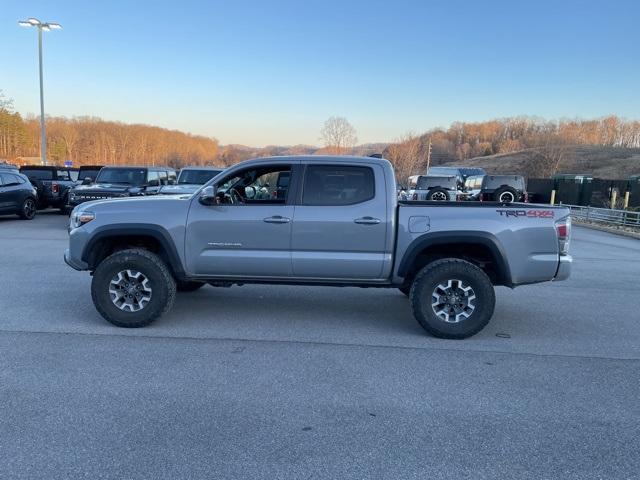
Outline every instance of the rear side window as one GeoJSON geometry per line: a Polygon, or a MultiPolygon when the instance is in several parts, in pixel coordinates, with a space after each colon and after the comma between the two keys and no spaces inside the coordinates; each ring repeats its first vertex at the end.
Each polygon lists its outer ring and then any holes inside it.
{"type": "Polygon", "coordinates": [[[37,179],[42,180],[53,180],[53,171],[48,169],[41,169],[43,170],[35,169],[26,169],[21,172],[28,177],[37,179]]]}
{"type": "Polygon", "coordinates": [[[349,205],[364,202],[373,198],[375,193],[374,173],[370,167],[342,166],[338,165],[316,166],[307,166],[304,182],[302,204],[307,205],[323,205],[330,206],[349,205]]]}
{"type": "Polygon", "coordinates": [[[11,174],[7,173],[3,173],[1,174],[0,175],[0,185],[5,186],[11,186],[18,185],[24,183],[22,179],[16,175],[11,174]]]}

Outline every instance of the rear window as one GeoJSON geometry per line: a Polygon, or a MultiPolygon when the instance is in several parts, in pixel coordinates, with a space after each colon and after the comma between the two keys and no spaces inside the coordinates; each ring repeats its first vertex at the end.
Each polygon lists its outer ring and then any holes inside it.
{"type": "Polygon", "coordinates": [[[484,177],[483,176],[482,189],[496,189],[502,186],[509,186],[514,188],[518,190],[525,190],[525,186],[524,177],[520,176],[508,175],[500,175],[496,176],[488,175],[484,177]]]}
{"type": "Polygon", "coordinates": [[[456,189],[457,185],[456,177],[449,177],[427,176],[421,176],[418,180],[416,188],[420,190],[425,190],[430,189],[435,187],[439,187],[447,189],[456,189]]]}
{"type": "Polygon", "coordinates": [[[48,169],[25,169],[20,172],[28,177],[37,179],[42,180],[53,180],[53,171],[48,169]]]}
{"type": "Polygon", "coordinates": [[[304,183],[302,204],[307,205],[323,205],[330,206],[349,205],[364,202],[373,198],[375,193],[374,176],[372,169],[368,167],[346,166],[335,165],[319,166],[307,166],[304,183]]]}

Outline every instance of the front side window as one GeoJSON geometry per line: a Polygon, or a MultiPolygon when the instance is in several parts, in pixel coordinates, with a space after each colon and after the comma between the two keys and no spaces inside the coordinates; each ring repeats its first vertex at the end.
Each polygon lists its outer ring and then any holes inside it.
{"type": "Polygon", "coordinates": [[[307,167],[304,182],[302,204],[307,205],[323,205],[330,206],[349,205],[364,202],[373,198],[375,189],[374,175],[372,169],[368,167],[344,166],[337,165],[317,166],[313,165],[307,167]]]}
{"type": "Polygon", "coordinates": [[[155,171],[150,171],[148,172],[147,183],[151,184],[152,182],[155,183],[157,182],[159,186],[160,179],[159,172],[155,171]]]}
{"type": "Polygon", "coordinates": [[[285,204],[289,189],[289,180],[291,173],[291,166],[269,166],[250,170],[235,174],[222,180],[218,185],[220,203],[229,204],[285,204]]]}
{"type": "Polygon", "coordinates": [[[168,183],[168,175],[166,171],[161,171],[160,173],[159,171],[160,181],[161,185],[167,185],[168,183]]]}

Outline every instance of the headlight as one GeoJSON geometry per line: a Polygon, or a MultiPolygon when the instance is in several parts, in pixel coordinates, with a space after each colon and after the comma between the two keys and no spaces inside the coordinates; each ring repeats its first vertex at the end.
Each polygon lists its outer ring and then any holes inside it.
{"type": "Polygon", "coordinates": [[[73,212],[71,216],[70,225],[71,223],[71,228],[77,228],[91,221],[95,218],[95,214],[93,212],[83,211],[79,211],[77,212],[73,212]]]}

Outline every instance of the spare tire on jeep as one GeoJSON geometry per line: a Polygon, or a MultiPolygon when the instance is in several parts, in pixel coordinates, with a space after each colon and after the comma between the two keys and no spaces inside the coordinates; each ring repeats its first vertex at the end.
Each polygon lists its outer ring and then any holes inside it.
{"type": "Polygon", "coordinates": [[[432,201],[449,201],[449,194],[447,190],[441,187],[436,187],[429,190],[427,194],[427,200],[432,201]]]}
{"type": "Polygon", "coordinates": [[[513,187],[504,186],[497,189],[494,193],[494,201],[505,203],[510,203],[518,201],[518,196],[517,192],[513,187]]]}

